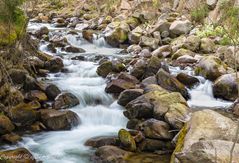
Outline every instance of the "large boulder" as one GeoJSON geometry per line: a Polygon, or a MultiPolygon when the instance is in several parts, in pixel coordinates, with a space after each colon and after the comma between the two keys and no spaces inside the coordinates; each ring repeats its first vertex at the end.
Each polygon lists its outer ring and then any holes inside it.
{"type": "MultiPolygon", "coordinates": [[[[164,151],[169,152],[173,151],[174,147],[171,142],[167,140],[164,140],[152,139],[147,138],[145,139],[141,142],[139,143],[138,147],[140,151],[153,153],[153,152],[157,153],[157,151],[164,151]]],[[[156,160],[158,159],[154,160],[159,163],[169,163],[167,162],[168,161],[164,162],[161,160],[156,160]]],[[[141,163],[140,161],[139,163],[141,163]]]]}
{"type": "MultiPolygon", "coordinates": [[[[220,151],[228,149],[228,143],[220,143],[220,142],[224,141],[228,141],[230,145],[233,143],[229,141],[235,141],[235,136],[237,128],[237,123],[230,119],[212,110],[204,110],[198,111],[193,113],[190,120],[185,125],[179,133],[176,148],[172,157],[172,161],[175,161],[174,155],[181,160],[188,157],[192,160],[193,163],[199,161],[198,159],[202,158],[202,160],[211,154],[212,147],[215,155],[215,146],[218,150],[216,154],[218,158],[224,158],[225,155],[220,151]],[[191,158],[192,155],[195,154],[196,151],[198,157],[191,158]],[[208,141],[212,141],[210,146],[208,145],[208,141]],[[206,148],[202,148],[204,143],[206,148]],[[219,147],[215,144],[219,143],[219,147]],[[197,149],[200,151],[201,152],[197,152],[197,149]],[[226,147],[222,149],[221,147],[226,147]]],[[[183,162],[187,163],[188,161],[184,160],[183,162]]],[[[228,154],[226,158],[229,158],[228,154]]],[[[208,162],[212,163],[209,160],[208,162]]],[[[228,152],[231,150],[227,151],[228,152]]]]}
{"type": "Polygon", "coordinates": [[[169,140],[173,138],[173,135],[170,131],[169,133],[170,127],[166,122],[157,120],[155,119],[150,119],[145,121],[139,125],[139,128],[145,136],[146,138],[159,139],[163,140],[166,139],[166,140],[169,139],[169,140]]]}
{"type": "Polygon", "coordinates": [[[111,23],[110,23],[107,27],[105,31],[105,38],[108,44],[110,44],[112,46],[117,47],[121,44],[127,41],[128,39],[128,34],[130,30],[130,28],[128,24],[124,22],[113,22],[111,23]]]}
{"type": "Polygon", "coordinates": [[[229,66],[234,67],[235,63],[235,60],[238,66],[239,62],[239,57],[236,56],[239,56],[239,49],[237,46],[236,51],[237,51],[235,56],[233,53],[234,53],[233,50],[234,52],[234,47],[232,46],[226,47],[228,46],[221,46],[223,47],[219,47],[216,52],[216,56],[217,56],[222,60],[229,66]]]}
{"type": "Polygon", "coordinates": [[[142,78],[144,74],[146,69],[147,61],[144,60],[144,59],[141,59],[137,60],[135,64],[134,64],[132,69],[130,70],[130,74],[134,76],[138,79],[142,79],[142,78]]]}
{"type": "Polygon", "coordinates": [[[147,77],[155,75],[162,66],[162,60],[160,59],[156,56],[152,56],[148,61],[148,63],[144,74],[144,78],[148,78],[147,77]]]}
{"type": "Polygon", "coordinates": [[[16,128],[15,127],[12,123],[10,119],[6,116],[2,114],[2,116],[0,113],[0,135],[3,135],[12,131],[16,128]]]}
{"type": "Polygon", "coordinates": [[[158,48],[159,45],[159,41],[161,40],[155,38],[144,36],[143,35],[140,39],[139,45],[142,47],[149,47],[149,48],[154,50],[154,49],[158,48]]]}
{"type": "Polygon", "coordinates": [[[70,45],[67,46],[62,49],[66,51],[66,52],[73,53],[82,53],[86,52],[84,49],[70,45]]]}
{"type": "Polygon", "coordinates": [[[61,92],[60,90],[56,85],[52,84],[46,84],[48,85],[44,85],[43,89],[47,96],[50,100],[54,100],[61,92]]]}
{"type": "Polygon", "coordinates": [[[69,130],[74,127],[78,125],[79,125],[80,121],[78,115],[75,113],[71,111],[59,111],[52,109],[44,109],[46,110],[41,110],[41,120],[43,124],[47,127],[47,129],[56,131],[59,130],[69,130]]]}
{"type": "Polygon", "coordinates": [[[184,97],[187,99],[189,98],[189,94],[185,86],[185,85],[180,82],[174,77],[172,76],[168,73],[162,69],[160,69],[156,75],[157,81],[159,85],[166,89],[170,91],[176,92],[180,92],[183,96],[184,97]]]}
{"type": "Polygon", "coordinates": [[[136,151],[136,145],[135,141],[133,137],[127,130],[123,129],[121,129],[118,133],[119,140],[121,144],[121,145],[125,150],[133,152],[136,151]]]}
{"type": "MultiPolygon", "coordinates": [[[[186,152],[177,153],[176,156],[179,160],[182,163],[197,163],[201,162],[206,163],[214,163],[216,158],[217,162],[224,163],[230,162],[230,152],[232,148],[233,144],[233,142],[221,140],[200,140],[192,145],[189,150],[185,151],[186,152]]],[[[237,162],[239,158],[239,144],[237,143],[236,142],[232,155],[233,155],[232,160],[232,162],[237,162]]]]}
{"type": "Polygon", "coordinates": [[[66,93],[62,93],[58,95],[55,99],[54,103],[53,104],[53,108],[57,110],[62,109],[70,108],[75,106],[79,104],[80,102],[78,98],[74,95],[71,93],[64,92],[66,93]]]}
{"type": "Polygon", "coordinates": [[[32,124],[39,119],[39,115],[37,111],[34,109],[39,108],[39,105],[36,106],[34,103],[25,104],[27,103],[22,103],[14,107],[9,109],[8,114],[8,116],[12,121],[15,125],[20,126],[28,126],[32,124]]]}
{"type": "Polygon", "coordinates": [[[172,51],[170,45],[163,45],[165,46],[161,46],[152,52],[152,56],[156,56],[160,58],[166,58],[171,56],[172,51]]]}
{"type": "Polygon", "coordinates": [[[192,23],[188,20],[183,20],[185,21],[179,20],[175,20],[170,26],[170,32],[172,35],[176,35],[176,36],[184,34],[188,34],[190,31],[192,27],[192,23]]]}
{"type": "Polygon", "coordinates": [[[212,56],[208,56],[201,59],[200,60],[196,67],[195,72],[198,75],[200,75],[206,78],[207,79],[214,81],[216,79],[227,72],[227,67],[218,57],[212,56]]]}
{"type": "MultiPolygon", "coordinates": [[[[213,93],[215,97],[220,98],[227,100],[234,101],[238,98],[238,84],[236,75],[235,73],[233,74],[227,74],[223,75],[216,80],[213,85],[213,93]]],[[[239,76],[239,73],[238,74],[239,76]]]]}
{"type": "Polygon", "coordinates": [[[30,101],[34,101],[35,100],[40,102],[47,101],[48,100],[47,96],[44,92],[37,90],[33,90],[25,94],[25,99],[30,101]]]}
{"type": "Polygon", "coordinates": [[[113,79],[112,81],[108,83],[105,89],[107,93],[113,93],[118,94],[127,89],[131,89],[135,88],[135,84],[132,82],[127,81],[122,79],[113,79]]]}
{"type": "Polygon", "coordinates": [[[121,106],[125,106],[131,101],[142,95],[143,95],[143,90],[141,89],[127,89],[129,90],[125,90],[122,92],[121,93],[118,99],[118,104],[123,105],[121,106]]]}
{"type": "Polygon", "coordinates": [[[83,30],[82,32],[83,38],[92,43],[93,43],[93,40],[95,31],[93,30],[83,30]]]}
{"type": "Polygon", "coordinates": [[[97,73],[98,75],[103,77],[105,78],[108,74],[113,73],[118,73],[124,70],[125,69],[125,65],[119,61],[105,61],[101,63],[97,69],[97,73]]]}
{"type": "Polygon", "coordinates": [[[4,151],[0,151],[0,156],[1,160],[0,162],[7,163],[36,163],[36,161],[34,157],[27,149],[23,148],[16,148],[18,149],[4,151]]]}

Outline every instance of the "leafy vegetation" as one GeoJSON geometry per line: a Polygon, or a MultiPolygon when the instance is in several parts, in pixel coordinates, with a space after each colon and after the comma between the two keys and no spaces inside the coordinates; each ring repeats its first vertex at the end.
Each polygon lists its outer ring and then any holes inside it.
{"type": "Polygon", "coordinates": [[[191,17],[194,22],[198,23],[202,23],[205,17],[206,18],[208,15],[209,11],[208,6],[204,4],[205,5],[202,5],[193,9],[190,14],[191,14],[191,17]]]}
{"type": "Polygon", "coordinates": [[[0,45],[8,45],[13,44],[16,40],[16,39],[20,38],[23,32],[24,25],[26,24],[26,18],[23,11],[18,7],[23,4],[24,0],[0,0],[0,45]]]}

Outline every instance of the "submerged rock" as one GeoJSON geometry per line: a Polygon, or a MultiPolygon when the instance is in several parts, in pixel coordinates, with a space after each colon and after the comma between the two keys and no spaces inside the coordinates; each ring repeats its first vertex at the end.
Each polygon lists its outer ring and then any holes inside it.
{"type": "Polygon", "coordinates": [[[73,45],[69,45],[63,48],[66,52],[75,53],[85,53],[86,51],[84,49],[72,46],[73,45]]]}
{"type": "Polygon", "coordinates": [[[78,125],[79,125],[80,121],[78,115],[75,113],[71,111],[59,111],[52,109],[44,109],[46,110],[41,110],[41,120],[43,124],[48,128],[46,129],[52,130],[56,130],[54,131],[61,130],[69,130],[78,125]]]}

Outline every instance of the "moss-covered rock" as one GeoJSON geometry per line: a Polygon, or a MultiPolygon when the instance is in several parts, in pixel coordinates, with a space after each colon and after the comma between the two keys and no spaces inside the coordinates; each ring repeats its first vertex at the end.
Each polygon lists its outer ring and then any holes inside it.
{"type": "Polygon", "coordinates": [[[198,51],[200,47],[200,43],[201,43],[200,37],[193,35],[189,35],[191,36],[187,37],[183,44],[183,48],[190,50],[194,52],[198,51]]]}
{"type": "Polygon", "coordinates": [[[24,148],[18,148],[14,150],[0,151],[0,158],[1,162],[6,163],[36,163],[36,161],[32,154],[26,149],[24,148]]]}
{"type": "Polygon", "coordinates": [[[216,46],[214,42],[209,38],[205,38],[201,39],[201,41],[200,50],[205,53],[213,53],[215,50],[216,46]]]}
{"type": "Polygon", "coordinates": [[[10,132],[14,130],[15,128],[10,119],[6,116],[2,114],[0,114],[0,135],[2,135],[10,132]]]}
{"type": "Polygon", "coordinates": [[[109,73],[113,71],[113,66],[112,62],[108,61],[104,62],[97,68],[97,73],[99,76],[106,77],[109,73]]]}
{"type": "Polygon", "coordinates": [[[135,141],[133,137],[127,130],[123,129],[121,129],[118,134],[119,139],[121,143],[122,147],[128,151],[134,152],[135,150],[136,152],[136,145],[135,141]]]}
{"type": "Polygon", "coordinates": [[[227,72],[227,67],[218,57],[212,56],[209,56],[202,58],[197,65],[195,69],[195,71],[196,75],[200,75],[206,78],[207,79],[212,80],[212,81],[216,79],[227,72]]]}
{"type": "Polygon", "coordinates": [[[234,74],[227,74],[223,75],[216,80],[213,85],[213,93],[215,97],[220,98],[227,100],[234,101],[238,98],[238,84],[235,72],[234,74]]]}
{"type": "Polygon", "coordinates": [[[180,82],[174,77],[172,76],[168,73],[162,69],[160,69],[156,75],[157,81],[159,85],[166,89],[170,91],[179,92],[187,99],[189,98],[189,94],[185,86],[185,85],[180,82]]]}
{"type": "Polygon", "coordinates": [[[186,49],[180,48],[182,49],[177,50],[172,56],[173,61],[174,60],[180,57],[186,55],[193,56],[196,54],[191,51],[186,49]]]}

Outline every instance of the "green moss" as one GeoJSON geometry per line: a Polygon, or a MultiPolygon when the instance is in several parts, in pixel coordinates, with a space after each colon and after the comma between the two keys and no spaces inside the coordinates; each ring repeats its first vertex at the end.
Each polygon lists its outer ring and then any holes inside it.
{"type": "Polygon", "coordinates": [[[187,122],[181,130],[180,130],[177,141],[175,149],[171,157],[171,159],[170,163],[174,163],[175,161],[175,154],[182,151],[182,150],[184,146],[185,137],[187,133],[188,129],[188,125],[187,122]]]}
{"type": "Polygon", "coordinates": [[[119,139],[124,148],[126,148],[126,150],[133,151],[131,152],[136,151],[136,144],[134,139],[130,133],[126,130],[125,129],[121,129],[118,134],[119,139]]]}

